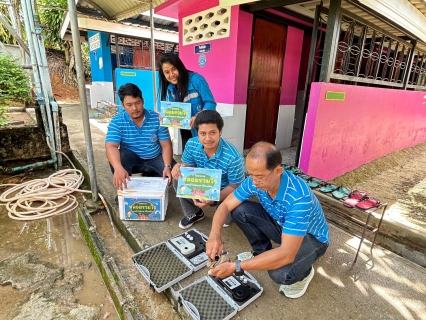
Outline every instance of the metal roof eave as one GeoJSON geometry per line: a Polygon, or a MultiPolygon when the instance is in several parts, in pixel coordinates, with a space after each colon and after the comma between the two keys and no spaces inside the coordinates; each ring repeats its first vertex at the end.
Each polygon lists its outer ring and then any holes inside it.
{"type": "MultiPolygon", "coordinates": [[[[117,23],[86,17],[79,16],[78,19],[79,30],[92,30],[133,37],[142,38],[151,38],[151,33],[149,27],[140,27],[126,24],[122,23],[117,23]]],[[[154,35],[154,39],[156,40],[174,43],[179,43],[179,34],[176,32],[166,31],[155,29],[153,31],[154,35]]],[[[68,29],[69,25],[69,18],[68,13],[64,19],[64,22],[61,29],[61,38],[64,39],[68,29]]]]}

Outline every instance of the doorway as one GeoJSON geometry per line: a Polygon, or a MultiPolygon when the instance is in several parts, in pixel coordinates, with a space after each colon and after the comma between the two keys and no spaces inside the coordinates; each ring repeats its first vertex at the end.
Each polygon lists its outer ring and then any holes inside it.
{"type": "Polygon", "coordinates": [[[247,149],[254,145],[257,141],[266,141],[271,143],[275,143],[281,87],[283,65],[285,50],[286,26],[273,23],[256,17],[254,24],[254,33],[248,91],[247,113],[246,122],[244,148],[247,149]]]}

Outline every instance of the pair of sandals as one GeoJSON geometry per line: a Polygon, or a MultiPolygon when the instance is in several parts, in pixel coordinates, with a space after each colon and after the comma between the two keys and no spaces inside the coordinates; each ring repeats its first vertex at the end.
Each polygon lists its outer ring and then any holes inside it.
{"type": "Polygon", "coordinates": [[[362,210],[367,210],[378,207],[382,204],[381,203],[378,199],[371,197],[370,197],[366,191],[359,190],[355,190],[349,194],[347,199],[342,203],[347,207],[353,208],[354,207],[358,208],[362,210]]]}
{"type": "Polygon", "coordinates": [[[339,186],[332,184],[326,184],[326,185],[320,188],[319,191],[323,193],[331,193],[332,196],[336,199],[341,200],[346,197],[351,193],[351,191],[348,187],[344,186],[339,186]]]}
{"type": "Polygon", "coordinates": [[[318,178],[314,177],[304,174],[300,174],[299,177],[306,181],[306,182],[311,189],[314,189],[324,185],[325,183],[324,181],[318,178]]]}

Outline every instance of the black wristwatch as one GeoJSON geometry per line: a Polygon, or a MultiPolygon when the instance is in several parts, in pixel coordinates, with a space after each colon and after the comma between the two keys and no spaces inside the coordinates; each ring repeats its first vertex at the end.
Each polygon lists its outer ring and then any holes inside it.
{"type": "Polygon", "coordinates": [[[241,268],[241,261],[239,260],[235,260],[236,270],[234,274],[237,276],[241,276],[244,275],[244,271],[241,268]]]}

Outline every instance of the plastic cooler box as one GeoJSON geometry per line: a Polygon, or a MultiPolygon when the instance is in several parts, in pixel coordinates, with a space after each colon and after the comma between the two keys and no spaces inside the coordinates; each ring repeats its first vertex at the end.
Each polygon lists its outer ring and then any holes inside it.
{"type": "Polygon", "coordinates": [[[164,221],[165,219],[168,202],[168,194],[167,192],[168,180],[166,179],[154,177],[135,177],[131,176],[131,181],[127,181],[127,189],[122,191],[118,189],[118,200],[120,216],[120,220],[156,221],[164,221]]]}

